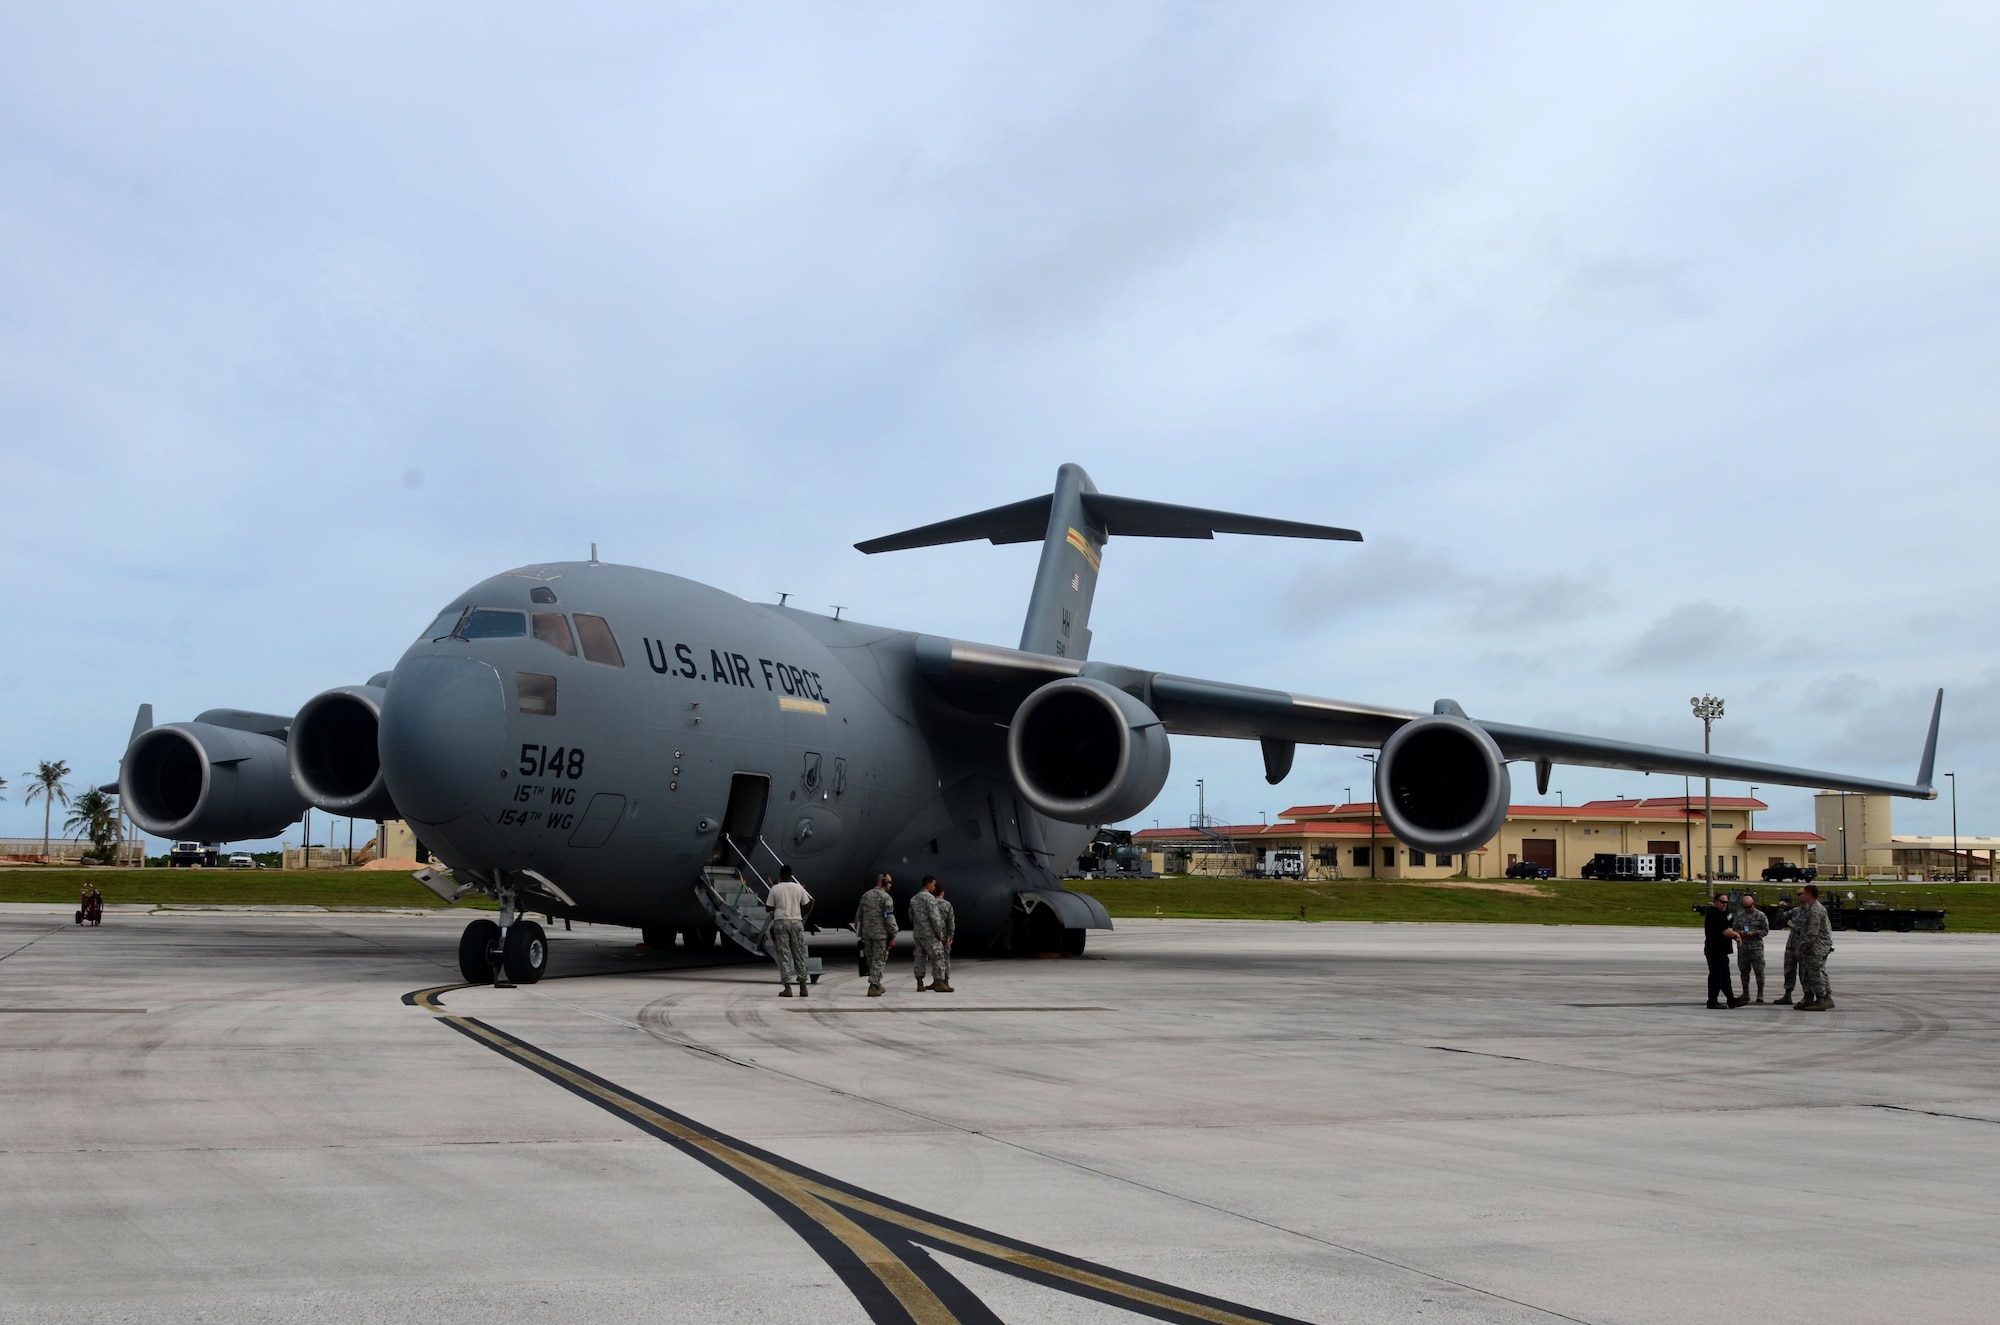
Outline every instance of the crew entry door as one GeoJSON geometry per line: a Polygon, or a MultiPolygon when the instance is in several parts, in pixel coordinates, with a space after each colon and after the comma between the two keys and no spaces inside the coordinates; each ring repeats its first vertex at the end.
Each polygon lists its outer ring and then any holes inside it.
{"type": "Polygon", "coordinates": [[[722,817],[721,825],[711,863],[735,865],[754,856],[769,801],[771,782],[770,775],[738,772],[732,776],[729,798],[722,817]],[[729,850],[731,840],[741,854],[740,859],[729,850]]]}

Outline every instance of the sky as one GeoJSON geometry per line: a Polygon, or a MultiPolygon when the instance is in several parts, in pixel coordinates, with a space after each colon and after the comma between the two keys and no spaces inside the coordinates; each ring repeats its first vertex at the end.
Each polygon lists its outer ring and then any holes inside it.
{"type": "MultiPolygon", "coordinates": [[[[139,702],[170,721],[216,705],[289,713],[318,691],[387,669],[445,601],[496,570],[587,553],[910,630],[1014,644],[1037,549],[974,544],[865,558],[854,541],[1046,491],[1061,462],[1081,463],[1104,491],[1361,528],[1363,545],[1221,537],[1212,542],[1113,540],[1096,600],[1093,658],[1417,709],[1450,696],[1475,716],[1699,747],[1689,696],[1723,695],[1718,752],[1909,778],[1935,687],[1946,689],[1939,767],[1957,771],[1962,830],[2000,835],[2000,571],[1990,550],[2000,453],[2000,10],[1989,5],[679,4],[0,5],[0,541],[15,588],[0,639],[0,835],[39,835],[19,771],[61,757],[82,786],[112,779],[139,702]]],[[[1203,779],[1210,813],[1237,822],[1366,790],[1352,750],[1305,749],[1286,784],[1267,787],[1255,745],[1183,738],[1150,820],[1187,822],[1203,779]]],[[[1565,798],[1680,793],[1679,780],[1558,769],[1565,798]]],[[[1764,826],[1810,826],[1809,793],[1766,788],[1764,826]]],[[[1898,804],[1897,832],[1949,832],[1943,804],[1898,804]]]]}

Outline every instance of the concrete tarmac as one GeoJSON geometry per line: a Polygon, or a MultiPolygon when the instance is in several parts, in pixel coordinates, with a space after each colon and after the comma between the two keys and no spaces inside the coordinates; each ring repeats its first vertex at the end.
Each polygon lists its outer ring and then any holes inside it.
{"type": "Polygon", "coordinates": [[[1024,1322],[1130,1321],[1138,1279],[1222,1304],[1168,1319],[1544,1321],[1986,1321],[2000,1298],[2000,935],[1842,934],[1830,966],[1837,1011],[1704,1010],[1700,930],[1123,921],[1081,960],[957,962],[951,996],[915,992],[904,944],[885,999],[866,1000],[847,945],[821,943],[827,974],[809,1000],[779,1000],[771,968],[635,951],[630,930],[555,932],[550,979],[535,987],[445,991],[436,1013],[402,995],[454,982],[459,915],[121,911],[87,931],[64,908],[0,907],[0,1321],[882,1321],[897,1309],[859,1291],[838,1246],[769,1192],[819,1190],[887,1222],[859,1221],[937,1288],[949,1319],[1024,1322]],[[684,1119],[693,1142],[634,1123],[646,1107],[605,1104],[614,1090],[684,1119]],[[1005,1247],[1032,1244],[1071,1269],[1009,1270],[1005,1247]],[[926,1252],[895,1241],[936,1216],[926,1252]]]}

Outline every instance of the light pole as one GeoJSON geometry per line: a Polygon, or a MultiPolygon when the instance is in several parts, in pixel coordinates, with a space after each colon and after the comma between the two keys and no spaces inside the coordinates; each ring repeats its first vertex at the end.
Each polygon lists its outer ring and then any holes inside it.
{"type": "MultiPolygon", "coordinates": [[[[1369,859],[1371,879],[1377,878],[1377,863],[1380,853],[1380,849],[1377,839],[1376,821],[1379,814],[1379,794],[1371,794],[1371,826],[1369,859]]],[[[1356,757],[1371,765],[1371,783],[1375,772],[1379,771],[1376,764],[1377,756],[1373,754],[1361,754],[1356,757]]]]}
{"type": "Polygon", "coordinates": [[[1952,836],[1953,842],[1952,850],[1953,882],[1960,881],[1958,837],[1958,829],[1956,813],[1956,795],[1955,772],[1948,772],[1944,775],[1951,780],[1952,836]]]}
{"type": "MultiPolygon", "coordinates": [[[[1690,700],[1694,715],[1704,723],[1704,759],[1711,754],[1712,723],[1724,716],[1724,702],[1720,697],[1704,694],[1690,700]]],[[[1704,876],[1711,884],[1714,880],[1713,823],[1712,818],[1712,778],[1705,768],[1704,784],[1705,824],[1705,867],[1704,876]]]]}

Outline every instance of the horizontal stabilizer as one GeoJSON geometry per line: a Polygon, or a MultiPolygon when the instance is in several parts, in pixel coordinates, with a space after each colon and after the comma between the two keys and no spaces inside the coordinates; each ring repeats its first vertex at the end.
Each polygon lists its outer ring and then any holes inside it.
{"type": "Polygon", "coordinates": [[[1085,511],[1111,536],[1195,539],[1211,539],[1215,533],[1238,534],[1362,542],[1362,535],[1356,530],[1128,498],[1099,493],[1086,493],[1081,497],[1085,511]]]}
{"type": "MultiPolygon", "coordinates": [[[[1085,491],[1079,496],[1086,515],[1106,536],[1209,539],[1217,533],[1242,534],[1362,542],[1362,534],[1351,529],[1198,508],[1085,491]]],[[[857,550],[869,554],[985,539],[996,545],[1041,541],[1047,532],[1053,497],[1046,495],[855,544],[857,550]]]]}
{"type": "Polygon", "coordinates": [[[996,545],[1041,541],[1045,535],[1053,496],[1045,495],[855,544],[857,550],[869,554],[962,542],[985,538],[996,545]]]}

